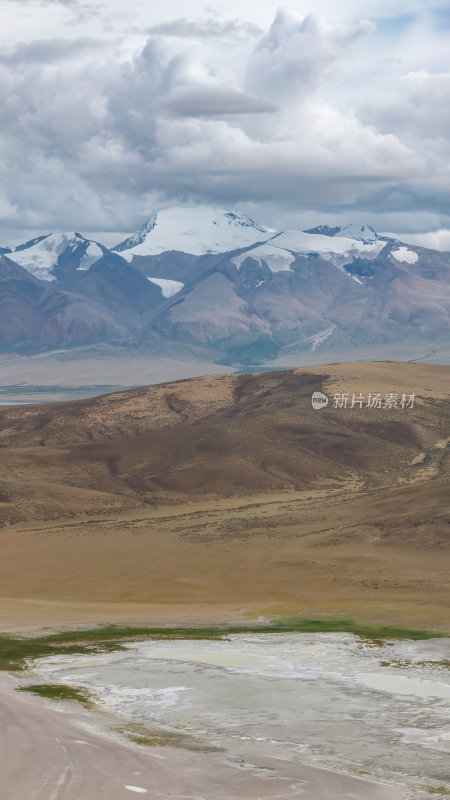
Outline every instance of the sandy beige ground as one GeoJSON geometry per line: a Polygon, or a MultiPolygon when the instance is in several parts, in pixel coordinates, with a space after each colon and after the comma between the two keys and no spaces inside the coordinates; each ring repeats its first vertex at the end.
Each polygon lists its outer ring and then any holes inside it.
{"type": "Polygon", "coordinates": [[[0,674],[0,766],[2,799],[10,800],[123,800],[139,795],[156,800],[181,797],[214,800],[252,800],[275,797],[288,800],[300,796],[305,800],[398,800],[405,796],[402,790],[284,760],[278,757],[276,747],[264,745],[258,747],[237,743],[238,752],[199,754],[172,748],[143,748],[129,745],[107,727],[112,722],[88,711],[58,710],[45,701],[15,692],[16,679],[0,674]]]}
{"type": "Polygon", "coordinates": [[[429,531],[426,521],[439,505],[441,513],[449,512],[446,486],[436,481],[398,491],[388,489],[356,497],[304,498],[228,508],[223,510],[212,505],[161,512],[122,515],[120,519],[45,524],[3,530],[0,535],[3,556],[0,566],[0,580],[5,600],[0,603],[0,629],[28,626],[32,620],[55,627],[63,623],[120,621],[135,622],[209,622],[257,617],[266,614],[334,615],[365,621],[449,630],[448,579],[450,564],[449,552],[436,537],[436,526],[429,531]],[[410,532],[407,521],[414,518],[416,527],[410,532]],[[390,526],[394,526],[396,541],[392,541],[390,526]]]}

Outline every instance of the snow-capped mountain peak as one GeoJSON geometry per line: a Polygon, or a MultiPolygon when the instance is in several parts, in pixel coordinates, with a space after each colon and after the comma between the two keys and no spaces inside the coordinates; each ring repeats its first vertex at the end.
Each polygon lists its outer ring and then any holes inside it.
{"type": "Polygon", "coordinates": [[[305,233],[332,237],[339,237],[367,242],[378,240],[383,238],[376,232],[374,228],[368,225],[364,225],[360,226],[354,223],[350,223],[343,227],[330,227],[327,225],[320,225],[314,228],[304,231],[305,233]]]}
{"type": "Polygon", "coordinates": [[[55,280],[55,267],[69,267],[86,271],[96,261],[102,257],[104,250],[99,244],[86,238],[77,232],[73,232],[53,233],[34,239],[22,244],[17,242],[9,243],[10,258],[39,279],[50,281],[55,280]]]}
{"type": "Polygon", "coordinates": [[[367,242],[370,241],[374,241],[381,238],[377,233],[374,228],[368,225],[359,226],[351,223],[340,229],[339,233],[333,235],[367,242]]]}
{"type": "Polygon", "coordinates": [[[336,235],[341,231],[341,227],[331,227],[325,224],[323,225],[319,225],[309,229],[302,231],[307,234],[320,235],[332,237],[336,235]]]}
{"type": "Polygon", "coordinates": [[[195,255],[225,252],[242,248],[267,240],[272,234],[264,228],[257,225],[253,220],[238,212],[212,206],[176,206],[159,211],[149,219],[136,234],[118,245],[115,250],[122,253],[124,258],[130,261],[135,256],[157,255],[169,251],[178,251],[195,255]]]}
{"type": "Polygon", "coordinates": [[[131,249],[144,242],[147,236],[155,227],[157,219],[157,214],[152,214],[148,220],[141,226],[137,232],[126,239],[113,248],[116,252],[120,252],[131,249]]]}

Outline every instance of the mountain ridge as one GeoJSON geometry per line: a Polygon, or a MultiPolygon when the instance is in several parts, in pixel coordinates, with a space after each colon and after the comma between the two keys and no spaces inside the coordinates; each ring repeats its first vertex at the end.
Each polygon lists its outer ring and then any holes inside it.
{"type": "Polygon", "coordinates": [[[186,345],[212,349],[218,362],[233,365],[269,364],[273,358],[314,352],[339,358],[341,352],[358,354],[362,347],[379,348],[380,355],[408,350],[413,358],[421,355],[425,345],[429,350],[447,346],[450,340],[450,254],[414,246],[380,235],[370,225],[320,226],[304,231],[294,229],[278,232],[264,228],[238,212],[210,206],[175,206],[152,215],[136,233],[112,249],[74,232],[37,236],[27,242],[4,243],[1,256],[27,272],[44,287],[49,308],[63,301],[64,311],[43,313],[38,294],[22,273],[13,281],[3,261],[0,301],[4,312],[4,329],[9,327],[14,333],[0,335],[0,346],[7,351],[25,352],[51,346],[48,335],[30,334],[29,317],[42,318],[42,328],[54,330],[52,345],[74,346],[102,341],[140,345],[158,341],[159,351],[167,344],[179,346],[181,356],[186,345]]]}

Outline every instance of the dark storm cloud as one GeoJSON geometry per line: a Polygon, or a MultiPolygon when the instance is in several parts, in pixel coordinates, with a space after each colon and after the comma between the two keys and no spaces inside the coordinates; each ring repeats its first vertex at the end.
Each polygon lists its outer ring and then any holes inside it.
{"type": "Polygon", "coordinates": [[[273,113],[279,110],[277,106],[259,98],[236,91],[206,86],[197,87],[177,87],[161,100],[161,107],[180,117],[222,117],[231,115],[273,113]]]}

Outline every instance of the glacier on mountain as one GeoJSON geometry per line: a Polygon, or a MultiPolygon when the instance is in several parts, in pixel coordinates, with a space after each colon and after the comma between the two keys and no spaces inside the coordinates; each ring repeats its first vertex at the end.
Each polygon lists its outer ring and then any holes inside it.
{"type": "Polygon", "coordinates": [[[405,247],[401,247],[396,250],[391,250],[391,255],[398,261],[399,261],[411,264],[416,263],[418,259],[417,253],[405,247]]]}
{"type": "Polygon", "coordinates": [[[239,270],[244,261],[248,258],[256,260],[260,265],[263,260],[267,264],[271,272],[275,272],[286,271],[290,269],[292,264],[295,260],[295,256],[290,252],[267,243],[250,250],[248,250],[232,258],[231,261],[239,270]]]}
{"type": "Polygon", "coordinates": [[[147,279],[154,284],[160,287],[162,294],[164,298],[170,298],[176,294],[184,288],[184,284],[176,280],[148,277],[147,279]]]}
{"type": "Polygon", "coordinates": [[[304,255],[316,254],[340,268],[352,262],[354,258],[375,259],[386,245],[386,241],[378,239],[367,241],[345,237],[339,237],[308,233],[296,230],[288,230],[269,240],[272,246],[304,255]]]}
{"type": "Polygon", "coordinates": [[[87,270],[98,260],[103,256],[103,252],[99,246],[96,242],[90,242],[84,254],[81,258],[79,265],[77,268],[79,270],[87,270]]]}
{"type": "Polygon", "coordinates": [[[134,256],[143,256],[156,255],[169,251],[177,251],[195,255],[225,252],[251,246],[257,242],[264,241],[270,237],[270,232],[259,226],[249,218],[237,212],[211,206],[178,206],[161,210],[144,225],[135,237],[131,237],[118,245],[113,249],[128,261],[132,260],[134,256]],[[126,243],[132,244],[129,248],[126,243]]]}

